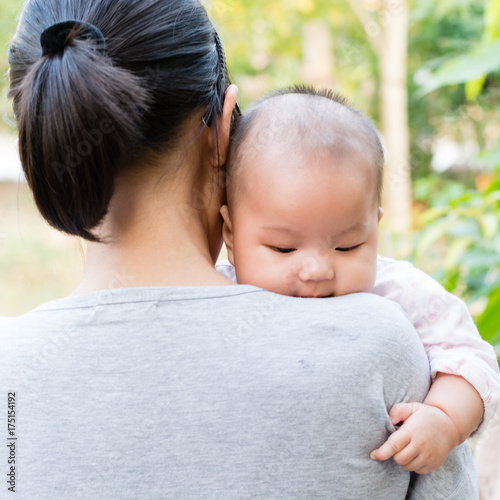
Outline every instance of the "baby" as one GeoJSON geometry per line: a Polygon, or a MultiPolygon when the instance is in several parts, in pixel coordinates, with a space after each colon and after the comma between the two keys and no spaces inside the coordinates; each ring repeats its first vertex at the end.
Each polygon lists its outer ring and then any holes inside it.
{"type": "Polygon", "coordinates": [[[447,292],[435,281],[409,264],[377,256],[378,224],[383,215],[380,205],[383,175],[384,153],[378,133],[371,122],[336,94],[307,87],[296,87],[276,92],[254,105],[238,123],[233,134],[228,162],[228,200],[221,210],[224,221],[223,234],[230,261],[217,266],[220,272],[241,284],[249,284],[281,294],[299,297],[331,297],[360,292],[375,293],[399,303],[416,328],[429,357],[433,382],[425,403],[402,403],[394,406],[389,413],[393,425],[403,424],[379,449],[373,451],[370,456],[373,460],[385,460],[391,457],[407,470],[426,473],[440,467],[451,450],[477,430],[484,427],[494,412],[500,393],[497,361],[491,346],[482,341],[464,303],[447,292]]]}

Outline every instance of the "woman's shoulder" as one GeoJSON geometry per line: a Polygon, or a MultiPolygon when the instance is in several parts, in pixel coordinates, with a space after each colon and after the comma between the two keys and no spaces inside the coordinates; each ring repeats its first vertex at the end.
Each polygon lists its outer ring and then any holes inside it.
{"type": "Polygon", "coordinates": [[[37,338],[72,329],[107,329],[133,333],[138,328],[145,331],[181,324],[195,333],[200,324],[218,329],[247,327],[255,331],[277,332],[281,330],[312,332],[328,335],[332,332],[370,336],[375,343],[382,336],[385,340],[406,334],[411,335],[413,329],[398,305],[388,300],[372,294],[355,294],[331,298],[297,298],[280,295],[248,285],[228,285],[230,286],[147,288],[111,290],[61,299],[44,304],[21,317],[0,319],[0,341],[28,343],[37,338]]]}
{"type": "Polygon", "coordinates": [[[6,326],[11,323],[16,319],[12,317],[6,317],[0,316],[0,331],[5,326],[6,326]]]}
{"type": "Polygon", "coordinates": [[[414,328],[409,321],[401,307],[392,301],[374,294],[360,293],[330,298],[296,298],[278,295],[268,292],[252,297],[247,297],[240,307],[234,308],[233,312],[250,307],[256,312],[252,313],[262,318],[272,318],[272,322],[277,328],[300,329],[310,332],[322,332],[328,337],[332,331],[339,336],[346,335],[349,339],[364,337],[367,343],[377,346],[399,345],[402,339],[417,350],[421,344],[414,328]]]}
{"type": "Polygon", "coordinates": [[[189,302],[193,308],[204,309],[205,305],[212,309],[227,306],[235,313],[240,309],[246,310],[250,307],[260,308],[264,307],[276,313],[300,316],[304,313],[311,323],[317,318],[337,317],[342,312],[355,318],[364,317],[374,314],[380,317],[394,317],[400,315],[400,308],[391,301],[374,294],[360,293],[330,298],[302,298],[280,295],[249,285],[235,285],[225,286],[199,287],[151,287],[105,290],[89,294],[58,299],[42,304],[23,316],[17,317],[0,317],[0,326],[14,325],[27,322],[37,322],[44,318],[70,317],[80,312],[98,309],[102,312],[120,314],[124,308],[129,312],[150,308],[152,303],[160,310],[163,306],[176,310],[173,304],[189,302]]]}

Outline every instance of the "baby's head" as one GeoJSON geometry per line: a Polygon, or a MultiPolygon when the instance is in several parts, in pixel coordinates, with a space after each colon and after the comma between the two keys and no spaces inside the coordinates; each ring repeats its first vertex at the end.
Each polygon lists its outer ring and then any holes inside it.
{"type": "Polygon", "coordinates": [[[339,96],[327,91],[317,91],[308,87],[296,87],[273,93],[256,104],[242,117],[233,135],[228,162],[228,205],[221,209],[224,220],[224,237],[230,262],[235,266],[238,283],[254,285],[280,294],[304,297],[324,297],[371,291],[375,280],[378,237],[378,224],[383,212],[379,207],[382,185],[384,153],[377,131],[371,122],[339,96]]]}

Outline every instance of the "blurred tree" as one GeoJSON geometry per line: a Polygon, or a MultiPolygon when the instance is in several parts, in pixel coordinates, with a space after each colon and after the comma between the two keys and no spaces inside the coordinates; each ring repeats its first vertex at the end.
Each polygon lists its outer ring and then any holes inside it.
{"type": "Polygon", "coordinates": [[[386,219],[391,230],[403,234],[411,230],[412,222],[411,171],[409,167],[409,141],[407,73],[408,62],[408,8],[406,0],[349,0],[350,5],[362,24],[378,60],[380,79],[380,89],[382,124],[382,131],[386,144],[386,170],[384,190],[384,206],[387,210],[386,219]]]}
{"type": "Polygon", "coordinates": [[[325,22],[321,20],[314,20],[305,22],[303,30],[303,53],[301,71],[301,77],[304,82],[320,88],[331,88],[333,84],[334,64],[334,54],[332,44],[332,39],[329,28],[325,22]]]}

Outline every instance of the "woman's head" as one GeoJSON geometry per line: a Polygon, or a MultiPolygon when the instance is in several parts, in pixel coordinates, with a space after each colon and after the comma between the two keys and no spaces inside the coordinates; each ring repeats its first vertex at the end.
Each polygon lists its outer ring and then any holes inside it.
{"type": "Polygon", "coordinates": [[[40,212],[51,225],[65,232],[94,240],[93,230],[106,216],[117,176],[147,159],[179,147],[186,124],[198,113],[201,128],[202,119],[216,131],[228,79],[222,46],[205,10],[197,0],[29,0],[24,8],[18,29],[9,51],[11,86],[10,91],[19,128],[20,150],[23,168],[40,212]]]}

